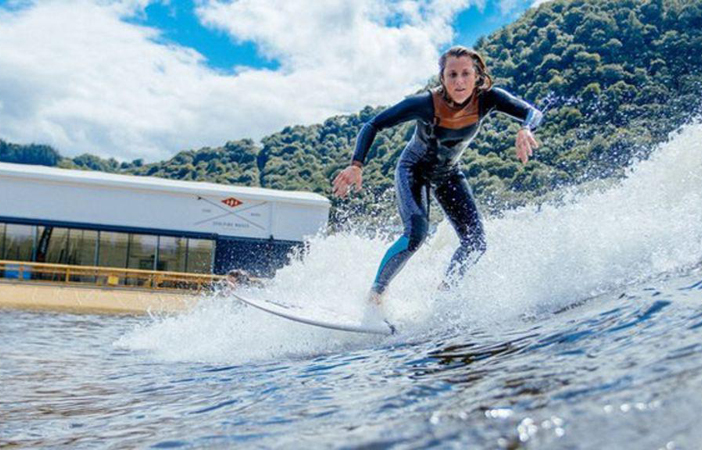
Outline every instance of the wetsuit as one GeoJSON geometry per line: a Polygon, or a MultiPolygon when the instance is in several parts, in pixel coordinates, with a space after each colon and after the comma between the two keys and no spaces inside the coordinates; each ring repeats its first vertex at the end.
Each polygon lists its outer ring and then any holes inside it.
{"type": "Polygon", "coordinates": [[[447,100],[441,87],[407,98],[376,116],[364,125],[358,135],[352,163],[360,166],[364,163],[368,152],[378,131],[411,120],[417,120],[413,136],[401,154],[395,173],[395,186],[400,215],[404,226],[404,233],[387,251],[380,265],[373,286],[374,291],[382,293],[411,256],[427,238],[429,219],[429,191],[431,190],[459,236],[460,246],[456,251],[447,270],[447,282],[463,275],[470,262],[475,262],[486,249],[485,237],[479,213],[470,188],[460,168],[460,157],[467,146],[478,132],[482,120],[493,111],[499,111],[521,120],[523,127],[534,128],[541,122],[542,113],[529,104],[513,96],[503,89],[495,88],[474,95],[462,105],[454,106],[447,100]]]}

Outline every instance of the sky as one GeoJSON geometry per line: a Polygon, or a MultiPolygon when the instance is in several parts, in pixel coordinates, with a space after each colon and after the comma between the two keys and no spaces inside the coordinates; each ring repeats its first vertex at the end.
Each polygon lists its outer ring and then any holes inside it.
{"type": "Polygon", "coordinates": [[[258,140],[289,125],[318,123],[334,115],[355,113],[367,105],[391,105],[423,86],[437,70],[437,58],[444,49],[457,44],[472,46],[478,38],[516,20],[524,11],[546,0],[0,0],[0,139],[19,144],[39,143],[51,145],[67,157],[87,153],[129,161],[140,157],[149,162],[167,159],[180,150],[222,145],[227,141],[248,138],[258,140]]]}

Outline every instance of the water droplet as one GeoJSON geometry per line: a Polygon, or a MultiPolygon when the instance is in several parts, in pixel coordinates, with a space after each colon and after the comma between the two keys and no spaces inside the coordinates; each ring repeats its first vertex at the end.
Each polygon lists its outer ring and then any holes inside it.
{"type": "Polygon", "coordinates": [[[486,411],[486,416],[490,418],[501,419],[505,419],[511,416],[512,416],[513,412],[512,410],[504,408],[496,408],[498,409],[494,409],[486,411]]]}
{"type": "Polygon", "coordinates": [[[440,421],[439,413],[435,412],[436,413],[433,413],[430,419],[430,423],[433,425],[438,425],[440,421]]]}

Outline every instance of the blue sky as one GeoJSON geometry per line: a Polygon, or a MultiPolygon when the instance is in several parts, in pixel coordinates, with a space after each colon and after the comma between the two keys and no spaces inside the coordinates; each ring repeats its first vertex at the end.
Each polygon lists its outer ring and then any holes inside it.
{"type": "Polygon", "coordinates": [[[0,138],[10,142],[51,144],[66,156],[88,153],[125,160],[140,158],[150,161],[168,158],[180,150],[222,145],[227,141],[248,138],[257,140],[290,125],[318,123],[334,115],[355,113],[367,105],[391,105],[423,86],[436,73],[438,55],[455,43],[470,46],[482,35],[486,35],[517,19],[525,10],[546,0],[0,0],[0,138]]]}
{"type": "MultiPolygon", "coordinates": [[[[141,14],[129,19],[133,22],[162,30],[162,39],[195,49],[206,57],[208,66],[224,71],[230,71],[235,66],[247,66],[258,68],[278,69],[279,63],[274,59],[268,58],[259,52],[255,44],[250,41],[237,41],[221,30],[215,30],[202,24],[195,11],[196,2],[192,0],[171,0],[166,3],[153,3],[147,6],[141,14]]],[[[456,36],[452,44],[472,46],[480,36],[486,35],[515,20],[532,4],[534,0],[516,0],[508,2],[496,0],[488,0],[484,6],[471,5],[459,13],[452,23],[456,36]]]]}
{"type": "Polygon", "coordinates": [[[193,48],[207,58],[207,64],[214,68],[227,71],[233,67],[242,65],[258,68],[264,67],[275,70],[278,65],[276,61],[265,57],[258,52],[254,43],[250,41],[238,42],[221,30],[214,30],[203,25],[198,18],[195,12],[195,2],[191,0],[173,0],[169,4],[159,3],[154,3],[147,6],[144,12],[129,20],[133,22],[161,30],[163,39],[187,47],[193,48]]]}

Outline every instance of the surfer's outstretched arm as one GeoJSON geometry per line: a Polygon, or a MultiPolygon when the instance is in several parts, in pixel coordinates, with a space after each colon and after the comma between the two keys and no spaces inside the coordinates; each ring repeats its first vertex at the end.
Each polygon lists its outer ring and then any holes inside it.
{"type": "Polygon", "coordinates": [[[422,119],[430,121],[433,114],[433,108],[430,94],[426,92],[421,94],[410,96],[400,102],[392,107],[385,110],[363,125],[357,137],[355,149],[353,156],[352,163],[363,165],[367,156],[369,150],[376,136],[377,132],[404,122],[412,120],[422,119]]]}
{"type": "Polygon", "coordinates": [[[485,102],[485,107],[488,112],[494,110],[511,116],[522,121],[522,126],[517,134],[516,141],[517,157],[525,164],[533,154],[533,149],[537,149],[539,145],[531,132],[538,127],[543,117],[543,113],[533,106],[521,99],[514,96],[503,89],[495,87],[486,93],[485,102]]]}
{"type": "Polygon", "coordinates": [[[378,132],[404,122],[418,119],[431,120],[433,109],[431,102],[431,97],[428,92],[408,97],[397,104],[383,111],[364,124],[358,134],[351,164],[339,173],[333,182],[333,194],[344,198],[350,188],[354,186],[356,191],[360,191],[362,184],[362,168],[365,163],[367,155],[378,132]]]}

